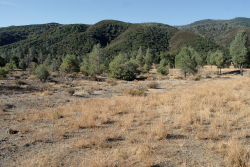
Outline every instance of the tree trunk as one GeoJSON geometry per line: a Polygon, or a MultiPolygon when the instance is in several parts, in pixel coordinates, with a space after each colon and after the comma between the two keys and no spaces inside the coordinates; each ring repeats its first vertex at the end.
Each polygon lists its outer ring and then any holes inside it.
{"type": "Polygon", "coordinates": [[[220,69],[220,76],[221,74],[221,67],[220,69]]]}
{"type": "Polygon", "coordinates": [[[184,76],[186,79],[186,72],[184,72],[184,76]]]}
{"type": "Polygon", "coordinates": [[[241,76],[243,76],[243,64],[241,64],[240,69],[241,76]]]}

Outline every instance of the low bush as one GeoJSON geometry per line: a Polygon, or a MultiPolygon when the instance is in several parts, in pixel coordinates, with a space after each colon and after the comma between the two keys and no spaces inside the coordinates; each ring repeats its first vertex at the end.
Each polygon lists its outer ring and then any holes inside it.
{"type": "Polygon", "coordinates": [[[159,88],[159,84],[156,82],[151,82],[147,84],[148,87],[152,89],[156,89],[159,88]]]}
{"type": "Polygon", "coordinates": [[[129,89],[125,89],[123,92],[124,95],[137,96],[144,96],[144,92],[140,90],[131,88],[127,88],[129,89]]]}
{"type": "Polygon", "coordinates": [[[73,88],[69,88],[68,90],[67,88],[67,93],[72,96],[75,92],[75,89],[73,88]]]}

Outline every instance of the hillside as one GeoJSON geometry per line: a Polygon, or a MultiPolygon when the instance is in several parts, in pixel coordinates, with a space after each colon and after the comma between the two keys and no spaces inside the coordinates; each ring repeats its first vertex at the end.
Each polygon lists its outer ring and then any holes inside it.
{"type": "MultiPolygon", "coordinates": [[[[33,57],[34,61],[45,60],[49,54],[53,60],[53,58],[57,59],[67,54],[73,54],[83,58],[86,54],[90,53],[94,45],[100,43],[109,60],[111,59],[120,52],[130,53],[137,50],[141,46],[144,51],[148,48],[152,50],[154,54],[162,52],[180,50],[181,46],[188,43],[190,44],[195,43],[199,36],[192,32],[180,31],[174,27],[165,24],[157,23],[148,23],[134,24],[111,20],[103,20],[93,25],[79,24],[62,25],[55,23],[37,25],[0,28],[0,32],[2,35],[0,39],[1,43],[0,48],[0,55],[9,61],[11,55],[17,55],[22,58],[26,55],[30,54],[30,49],[35,49],[34,55],[33,57]],[[40,58],[39,59],[39,54],[46,57],[40,58]]],[[[220,46],[210,41],[209,42],[205,42],[203,47],[195,49],[201,53],[207,52],[207,45],[213,46],[211,50],[215,50],[220,46]]],[[[207,41],[204,37],[202,41],[207,41]]]]}
{"type": "Polygon", "coordinates": [[[179,30],[192,32],[196,34],[206,38],[212,41],[216,42],[225,46],[229,46],[229,45],[234,38],[237,32],[237,31],[242,29],[246,31],[247,31],[248,35],[250,35],[250,18],[245,18],[240,17],[229,20],[212,20],[210,19],[198,21],[188,25],[182,26],[176,26],[179,30]]]}

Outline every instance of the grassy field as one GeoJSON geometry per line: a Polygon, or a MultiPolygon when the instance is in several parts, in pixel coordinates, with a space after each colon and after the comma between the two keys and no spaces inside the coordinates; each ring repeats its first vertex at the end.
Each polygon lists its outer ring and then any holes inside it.
{"type": "MultiPolygon", "coordinates": [[[[243,77],[234,69],[222,69],[222,76],[216,75],[217,68],[206,67],[196,76],[181,77],[178,70],[170,70],[170,76],[157,76],[154,69],[148,74],[141,75],[138,81],[129,82],[104,78],[102,81],[95,81],[79,79],[70,82],[63,80],[58,83],[47,82],[35,85],[27,80],[18,80],[28,84],[24,90],[25,85],[13,84],[9,86],[1,86],[0,122],[1,126],[0,147],[0,166],[90,166],[94,167],[115,166],[235,166],[243,167],[250,166],[249,152],[250,132],[250,115],[249,111],[250,103],[250,79],[246,70],[243,77]],[[67,93],[68,88],[74,88],[73,94],[67,93]],[[14,87],[19,87],[15,92],[14,87]]],[[[17,72],[11,75],[21,75],[17,72]]]]}

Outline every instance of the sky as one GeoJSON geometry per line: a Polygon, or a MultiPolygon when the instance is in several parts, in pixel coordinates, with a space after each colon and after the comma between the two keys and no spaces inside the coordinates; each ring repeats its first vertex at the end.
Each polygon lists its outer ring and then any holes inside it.
{"type": "Polygon", "coordinates": [[[250,0],[0,0],[0,27],[17,26],[35,24],[42,24],[54,22],[62,24],[74,24],[78,23],[87,24],[94,24],[102,20],[116,20],[133,23],[155,22],[167,24],[173,26],[189,24],[201,20],[206,19],[225,20],[232,19],[236,17],[245,17],[250,18],[250,0]]]}

